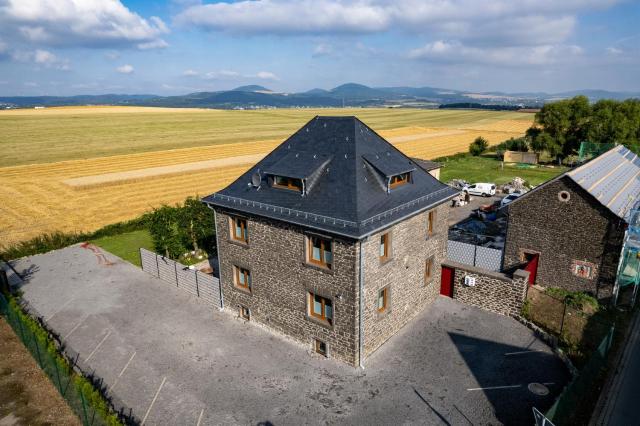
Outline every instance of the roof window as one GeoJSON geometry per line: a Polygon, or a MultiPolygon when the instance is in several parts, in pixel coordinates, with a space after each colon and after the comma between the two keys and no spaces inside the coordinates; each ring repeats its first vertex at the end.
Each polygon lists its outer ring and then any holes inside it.
{"type": "Polygon", "coordinates": [[[299,192],[302,192],[303,188],[302,179],[288,177],[275,175],[273,177],[273,187],[291,190],[299,192]]]}

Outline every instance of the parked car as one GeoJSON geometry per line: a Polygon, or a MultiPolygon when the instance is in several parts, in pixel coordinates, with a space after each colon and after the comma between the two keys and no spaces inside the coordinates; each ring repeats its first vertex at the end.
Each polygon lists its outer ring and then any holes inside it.
{"type": "Polygon", "coordinates": [[[492,183],[473,183],[475,184],[465,186],[462,191],[472,195],[480,195],[486,197],[490,196],[495,195],[496,189],[496,185],[492,183]]]}
{"type": "Polygon", "coordinates": [[[501,208],[507,205],[522,195],[521,193],[513,193],[506,196],[501,200],[500,204],[500,208],[501,208]]]}

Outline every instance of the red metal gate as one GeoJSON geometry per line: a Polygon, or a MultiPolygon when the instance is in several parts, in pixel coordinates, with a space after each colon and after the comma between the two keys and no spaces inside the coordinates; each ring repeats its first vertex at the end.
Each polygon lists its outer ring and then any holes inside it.
{"type": "Polygon", "coordinates": [[[453,297],[453,289],[454,275],[455,271],[453,268],[442,266],[441,279],[441,287],[440,294],[450,297],[453,297]]]}

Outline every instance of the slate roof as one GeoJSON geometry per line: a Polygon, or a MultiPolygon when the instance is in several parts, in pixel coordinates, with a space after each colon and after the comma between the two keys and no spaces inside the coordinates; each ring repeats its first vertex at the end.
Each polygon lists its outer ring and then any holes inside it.
{"type": "Polygon", "coordinates": [[[424,170],[429,171],[441,168],[442,164],[440,163],[428,160],[420,159],[416,158],[412,158],[412,159],[416,164],[424,169],[424,170]]]}
{"type": "MultiPolygon", "coordinates": [[[[619,145],[583,164],[547,182],[551,182],[566,176],[571,179],[619,218],[628,222],[630,211],[640,196],[640,158],[623,145],[619,145]]],[[[545,186],[546,183],[532,190],[510,203],[515,203],[529,194],[545,186]]]]}
{"type": "Polygon", "coordinates": [[[407,217],[445,202],[458,194],[456,190],[440,182],[355,117],[325,117],[317,116],[309,122],[229,186],[202,199],[207,204],[296,224],[334,234],[360,239],[407,217]],[[273,174],[304,179],[306,194],[273,187],[269,184],[269,174],[273,174]],[[390,176],[411,170],[411,182],[387,192],[387,183],[390,176]],[[252,186],[252,177],[259,175],[259,188],[252,186]]]}

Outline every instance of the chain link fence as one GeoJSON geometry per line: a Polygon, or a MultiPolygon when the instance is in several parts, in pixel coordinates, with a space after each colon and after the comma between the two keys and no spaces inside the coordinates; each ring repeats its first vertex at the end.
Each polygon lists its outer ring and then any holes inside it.
{"type": "Polygon", "coordinates": [[[0,292],[0,313],[7,321],[41,368],[85,426],[100,426],[104,425],[113,426],[122,424],[116,415],[111,410],[103,396],[88,379],[74,371],[72,365],[62,355],[56,342],[41,324],[29,315],[13,300],[8,300],[0,292]]]}

